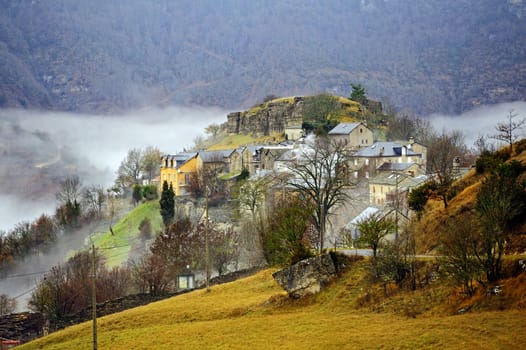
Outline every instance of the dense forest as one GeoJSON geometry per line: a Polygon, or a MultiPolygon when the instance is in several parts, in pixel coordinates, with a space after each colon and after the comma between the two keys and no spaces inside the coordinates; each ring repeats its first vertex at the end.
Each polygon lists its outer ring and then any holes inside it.
{"type": "Polygon", "coordinates": [[[526,97],[526,64],[525,5],[522,1],[504,0],[407,1],[403,0],[301,1],[296,0],[283,3],[224,1],[156,1],[130,0],[125,3],[97,0],[88,1],[1,0],[0,17],[0,107],[42,108],[86,112],[111,112],[149,105],[194,105],[245,108],[267,95],[303,95],[326,91],[347,96],[350,83],[361,83],[372,97],[420,114],[439,112],[459,113],[478,105],[521,100],[526,97]]]}

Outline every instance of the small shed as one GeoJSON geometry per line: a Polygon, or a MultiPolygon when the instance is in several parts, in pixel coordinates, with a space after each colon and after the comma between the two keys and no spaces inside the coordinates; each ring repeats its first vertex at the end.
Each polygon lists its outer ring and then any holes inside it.
{"type": "Polygon", "coordinates": [[[185,269],[183,269],[177,277],[177,285],[178,289],[186,290],[189,289],[194,289],[195,287],[195,275],[190,269],[188,265],[187,265],[185,269]]]}

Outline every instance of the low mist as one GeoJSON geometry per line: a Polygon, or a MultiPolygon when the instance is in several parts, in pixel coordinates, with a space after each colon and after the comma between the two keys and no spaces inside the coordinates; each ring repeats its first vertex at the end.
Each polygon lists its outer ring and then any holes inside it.
{"type": "MultiPolygon", "coordinates": [[[[468,147],[472,147],[474,143],[479,136],[490,136],[496,134],[495,126],[499,123],[507,121],[510,110],[517,114],[516,121],[526,118],[526,102],[522,101],[505,103],[495,105],[483,106],[475,108],[460,115],[449,115],[433,114],[427,117],[431,122],[432,126],[439,132],[443,130],[449,131],[458,130],[462,132],[465,138],[465,142],[468,147]]],[[[517,136],[522,139],[526,134],[526,128],[517,131],[517,136]]],[[[493,140],[489,140],[499,146],[503,146],[503,144],[493,140]]]]}
{"type": "Polygon", "coordinates": [[[122,115],[108,116],[76,114],[57,112],[42,112],[22,110],[0,110],[0,136],[18,134],[10,141],[4,137],[0,138],[0,150],[9,146],[2,143],[16,144],[16,149],[10,153],[18,156],[21,149],[26,148],[31,151],[29,155],[24,155],[31,160],[21,166],[14,161],[7,165],[4,158],[1,163],[3,169],[0,188],[7,187],[8,195],[0,195],[0,230],[6,230],[12,227],[15,223],[33,218],[43,212],[55,209],[54,193],[42,193],[25,195],[23,183],[17,191],[7,183],[21,169],[41,167],[41,171],[33,176],[27,178],[27,186],[34,185],[42,173],[49,173],[60,159],[66,157],[68,166],[62,171],[79,175],[84,185],[94,184],[106,187],[113,185],[117,168],[131,148],[143,149],[149,146],[157,147],[164,153],[177,153],[193,146],[196,137],[204,134],[204,128],[212,123],[224,123],[228,112],[217,109],[171,107],[163,109],[145,109],[122,115]],[[49,151],[38,153],[40,146],[34,142],[35,135],[47,141],[49,151]]]}

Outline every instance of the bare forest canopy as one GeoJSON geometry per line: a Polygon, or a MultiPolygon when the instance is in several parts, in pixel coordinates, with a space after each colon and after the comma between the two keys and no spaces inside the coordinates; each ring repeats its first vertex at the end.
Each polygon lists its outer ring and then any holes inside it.
{"type": "Polygon", "coordinates": [[[350,83],[363,84],[369,96],[421,114],[439,113],[458,114],[479,105],[524,100],[526,96],[526,2],[514,0],[420,0],[339,0],[316,2],[295,0],[283,2],[239,1],[173,1],[169,0],[89,1],[0,0],[0,107],[40,108],[80,112],[115,112],[145,106],[187,105],[216,106],[231,109],[244,109],[269,94],[283,96],[315,94],[324,91],[348,97],[350,83]]]}

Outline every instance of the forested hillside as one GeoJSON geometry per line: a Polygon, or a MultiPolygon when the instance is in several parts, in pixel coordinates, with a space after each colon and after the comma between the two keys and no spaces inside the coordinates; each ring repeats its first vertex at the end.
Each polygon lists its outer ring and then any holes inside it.
{"type": "Polygon", "coordinates": [[[526,4],[516,0],[425,0],[413,2],[402,0],[362,0],[319,2],[297,0],[275,3],[229,1],[158,1],[130,0],[125,3],[113,1],[22,0],[18,1],[0,0],[0,107],[46,108],[87,112],[108,112],[143,106],[180,104],[245,108],[269,94],[285,96],[310,94],[325,91],[347,96],[350,82],[364,84],[370,96],[422,114],[436,112],[457,113],[478,105],[519,100],[526,98],[526,22],[526,4]]]}

